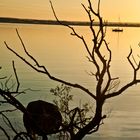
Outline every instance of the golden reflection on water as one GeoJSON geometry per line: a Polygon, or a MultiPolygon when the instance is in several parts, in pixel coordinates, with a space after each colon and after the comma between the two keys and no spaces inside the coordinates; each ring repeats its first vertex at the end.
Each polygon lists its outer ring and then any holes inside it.
{"type": "MultiPolygon", "coordinates": [[[[39,62],[47,67],[51,73],[64,79],[69,80],[69,79],[73,82],[79,82],[91,88],[95,87],[91,84],[94,80],[94,77],[87,76],[87,72],[94,71],[94,68],[90,62],[86,59],[87,54],[86,50],[83,44],[79,39],[75,37],[70,35],[71,31],[64,27],[60,26],[56,26],[24,25],[12,25],[8,24],[6,25],[0,25],[0,34],[1,54],[2,60],[1,58],[1,63],[5,63],[8,58],[11,59],[13,56],[15,60],[20,61],[6,49],[3,42],[6,41],[8,44],[22,55],[25,56],[22,49],[21,44],[16,34],[15,28],[18,28],[20,34],[28,50],[39,62]],[[71,73],[73,74],[76,76],[71,76],[71,73]]],[[[120,33],[116,33],[112,32],[112,28],[107,28],[106,40],[109,44],[109,46],[112,51],[112,58],[111,69],[113,76],[121,78],[122,83],[131,78],[131,74],[132,70],[127,60],[128,55],[130,50],[130,45],[132,48],[137,61],[138,61],[138,57],[136,55],[140,53],[140,49],[138,45],[140,40],[139,36],[140,36],[140,28],[124,28],[124,32],[120,33]]],[[[92,35],[88,27],[75,27],[77,32],[81,35],[83,35],[89,46],[92,47],[92,35]]]]}
{"type": "MultiPolygon", "coordinates": [[[[9,75],[13,73],[12,71],[11,60],[15,60],[18,73],[21,83],[23,89],[30,87],[34,89],[38,89],[41,94],[29,92],[28,97],[24,96],[20,98],[26,103],[32,99],[41,98],[45,99],[50,98],[49,92],[50,88],[51,88],[58,84],[58,83],[53,82],[46,77],[35,72],[16,57],[10,52],[5,47],[3,42],[6,41],[11,47],[17,51],[22,55],[25,56],[22,49],[20,42],[16,34],[15,28],[18,28],[20,34],[28,50],[39,62],[47,67],[51,74],[58,77],[75,83],[79,83],[87,87],[91,90],[95,90],[95,79],[87,74],[87,72],[94,71],[95,68],[88,61],[86,58],[87,54],[85,49],[83,45],[80,40],[75,37],[70,35],[70,30],[60,26],[50,26],[28,25],[8,25],[0,25],[0,44],[1,48],[0,55],[0,63],[3,67],[3,74],[7,74],[9,75]]],[[[132,79],[132,71],[131,67],[128,62],[126,57],[128,56],[130,50],[130,46],[132,47],[135,57],[140,53],[140,49],[138,45],[140,41],[140,28],[124,28],[124,31],[121,33],[113,33],[111,28],[107,28],[106,38],[112,51],[112,55],[111,72],[114,77],[120,77],[121,86],[132,79]]],[[[127,131],[123,133],[119,130],[128,127],[135,128],[136,120],[129,117],[128,121],[123,121],[127,115],[129,116],[129,112],[134,111],[134,115],[131,117],[140,117],[140,113],[135,113],[140,109],[139,104],[140,100],[139,91],[140,86],[135,86],[124,93],[128,93],[123,96],[118,97],[112,100],[114,102],[107,102],[105,109],[108,113],[112,108],[113,116],[106,120],[106,125],[104,125],[100,132],[101,135],[106,136],[121,136],[125,133],[125,134],[129,133],[128,135],[129,137],[131,131],[127,131]],[[114,125],[109,122],[114,121],[114,125]],[[118,130],[115,128],[118,127],[118,130]],[[135,104],[132,103],[135,102],[135,104]]],[[[77,32],[84,36],[88,44],[92,47],[91,34],[87,27],[76,27],[77,32]]],[[[83,93],[81,97],[81,91],[75,90],[77,96],[86,101],[90,101],[91,100],[87,97],[83,93]]],[[[134,133],[134,134],[138,136],[138,133],[134,133]]],[[[139,119],[136,121],[140,121],[139,119]]]]}
{"type": "MultiPolygon", "coordinates": [[[[26,57],[22,49],[21,44],[16,34],[15,28],[17,28],[28,50],[39,62],[47,67],[51,73],[64,79],[83,84],[88,87],[92,89],[96,86],[93,85],[94,78],[87,75],[87,72],[94,71],[95,68],[92,65],[86,58],[87,54],[86,50],[83,44],[79,39],[75,37],[70,35],[71,31],[64,27],[60,26],[56,26],[26,25],[12,25],[9,24],[5,25],[0,25],[0,34],[1,54],[2,60],[1,58],[1,63],[7,64],[6,59],[14,59],[21,63],[19,60],[6,49],[3,42],[6,41],[8,44],[22,55],[26,57]]],[[[137,56],[140,52],[140,48],[139,48],[138,44],[140,40],[139,36],[140,36],[140,28],[124,28],[124,32],[116,33],[112,32],[112,28],[107,28],[106,40],[109,44],[109,46],[112,51],[112,56],[111,71],[114,77],[120,77],[122,83],[125,83],[126,81],[131,79],[132,75],[131,76],[132,71],[131,67],[128,62],[127,59],[130,50],[130,46],[132,48],[137,61],[138,61],[137,56]]],[[[88,27],[74,27],[79,34],[84,36],[87,43],[91,49],[92,45],[92,35],[88,27]]],[[[10,63],[10,61],[7,62],[10,63]]]]}

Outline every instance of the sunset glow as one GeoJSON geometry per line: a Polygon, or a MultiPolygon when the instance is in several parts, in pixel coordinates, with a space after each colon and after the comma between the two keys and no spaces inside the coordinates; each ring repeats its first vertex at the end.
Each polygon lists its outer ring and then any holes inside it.
{"type": "MultiPolygon", "coordinates": [[[[50,6],[49,0],[34,0],[26,1],[12,0],[12,2],[9,0],[1,0],[0,5],[0,17],[12,17],[27,18],[46,19],[54,19],[50,6]]],[[[137,15],[140,13],[140,7],[139,9],[140,1],[138,0],[119,0],[115,1],[109,0],[102,0],[101,3],[101,12],[105,20],[110,21],[118,21],[119,17],[120,17],[121,22],[140,22],[140,16],[137,15]]],[[[81,4],[82,3],[86,5],[86,1],[84,0],[71,0],[66,2],[63,0],[55,1],[57,0],[52,0],[52,1],[57,13],[61,19],[68,20],[88,20],[87,16],[82,7],[81,4]]],[[[94,3],[97,1],[93,0],[94,3]]]]}

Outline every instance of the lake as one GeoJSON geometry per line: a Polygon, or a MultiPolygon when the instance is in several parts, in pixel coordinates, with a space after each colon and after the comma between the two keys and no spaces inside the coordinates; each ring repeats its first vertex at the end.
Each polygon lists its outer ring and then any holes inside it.
{"type": "MultiPolygon", "coordinates": [[[[78,83],[88,88],[93,92],[95,88],[95,78],[88,75],[88,72],[95,70],[91,63],[86,59],[87,53],[82,43],[79,39],[75,37],[70,35],[71,31],[66,28],[61,26],[41,25],[29,25],[7,24],[0,24],[0,66],[2,66],[1,73],[0,72],[1,77],[6,76],[14,75],[13,71],[12,66],[12,60],[14,60],[21,85],[20,86],[20,90],[25,90],[29,88],[34,90],[27,90],[27,93],[18,97],[21,102],[25,105],[29,102],[33,100],[40,99],[46,100],[51,102],[53,98],[50,93],[50,89],[61,84],[51,80],[45,75],[38,73],[33,70],[8,50],[7,49],[4,44],[5,40],[9,46],[21,54],[21,55],[26,57],[23,51],[15,30],[17,28],[26,46],[28,51],[37,59],[39,63],[47,67],[49,72],[53,75],[60,78],[73,83],[78,83]]],[[[109,100],[105,103],[104,112],[107,116],[100,128],[98,132],[86,137],[85,139],[88,140],[94,139],[99,140],[130,140],[134,139],[136,140],[140,138],[140,92],[139,94],[140,84],[132,87],[119,96],[109,100]]],[[[132,76],[133,70],[128,62],[127,57],[130,51],[130,45],[133,50],[135,56],[140,55],[140,49],[138,45],[140,41],[140,28],[124,28],[124,31],[121,33],[116,33],[112,32],[112,28],[107,28],[106,39],[109,44],[112,53],[111,74],[115,77],[120,77],[120,83],[119,87],[122,86],[133,78],[132,76]]],[[[81,102],[87,102],[91,104],[94,104],[93,100],[88,96],[79,90],[72,89],[74,96],[73,106],[77,105],[81,102]]],[[[92,45],[92,35],[87,27],[75,27],[78,33],[84,36],[89,46],[92,45]]],[[[17,124],[16,120],[21,120],[18,123],[17,128],[23,129],[21,118],[22,114],[18,116],[15,114],[10,118],[17,124]]],[[[13,83],[15,79],[14,76],[10,79],[13,83]]],[[[1,137],[4,138],[0,130],[1,137]]]]}

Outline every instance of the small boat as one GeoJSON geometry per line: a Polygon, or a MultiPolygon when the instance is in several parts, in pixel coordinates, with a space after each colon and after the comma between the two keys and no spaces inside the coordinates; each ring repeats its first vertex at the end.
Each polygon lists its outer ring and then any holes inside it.
{"type": "Polygon", "coordinates": [[[123,29],[118,28],[114,28],[113,30],[112,28],[112,32],[123,32],[123,29]]]}
{"type": "MultiPolygon", "coordinates": [[[[118,27],[114,28],[113,27],[112,32],[123,32],[123,29],[118,27]]],[[[118,26],[120,22],[120,16],[119,19],[118,26]]]]}

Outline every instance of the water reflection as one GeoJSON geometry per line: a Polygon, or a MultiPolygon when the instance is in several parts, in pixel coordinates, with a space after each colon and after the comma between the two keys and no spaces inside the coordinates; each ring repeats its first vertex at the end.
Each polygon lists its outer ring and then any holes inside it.
{"type": "MultiPolygon", "coordinates": [[[[6,25],[0,25],[0,43],[1,49],[0,54],[0,65],[3,67],[1,75],[9,75],[13,74],[11,60],[14,59],[16,63],[17,70],[21,84],[22,90],[30,87],[34,89],[39,90],[39,92],[33,92],[29,91],[28,95],[21,96],[19,100],[23,100],[26,105],[29,101],[38,98],[47,100],[52,98],[49,93],[50,89],[59,83],[53,82],[46,77],[35,72],[27,66],[16,57],[7,50],[3,42],[5,41],[13,48],[17,51],[24,56],[21,46],[15,31],[17,27],[19,31],[29,52],[42,64],[46,66],[53,75],[63,79],[68,80],[75,83],[79,83],[87,87],[91,90],[95,90],[94,77],[88,75],[87,72],[94,71],[94,68],[90,62],[86,58],[87,53],[81,41],[73,36],[70,36],[70,31],[63,27],[59,26],[55,26],[13,25],[8,24],[6,25]]],[[[101,128],[99,132],[95,134],[95,136],[104,139],[104,137],[110,138],[111,140],[116,137],[122,138],[129,137],[139,137],[139,133],[140,125],[139,126],[140,118],[140,108],[139,104],[140,100],[139,90],[140,86],[137,85],[130,89],[120,96],[110,100],[106,103],[105,110],[110,116],[105,120],[105,124],[101,128]]],[[[126,58],[130,50],[130,46],[133,48],[135,56],[140,53],[140,48],[138,47],[140,32],[140,28],[124,28],[124,32],[118,36],[118,34],[112,33],[112,28],[107,28],[107,40],[112,51],[113,57],[112,56],[111,70],[113,77],[120,77],[121,86],[128,81],[132,79],[132,70],[126,58]],[[119,38],[119,46],[117,42],[119,38]]],[[[91,34],[88,27],[76,27],[78,33],[84,36],[88,44],[92,46],[92,40],[91,34]]],[[[90,101],[89,97],[82,94],[84,96],[81,96],[81,91],[75,91],[81,98],[81,100],[86,100],[90,101]]]]}

